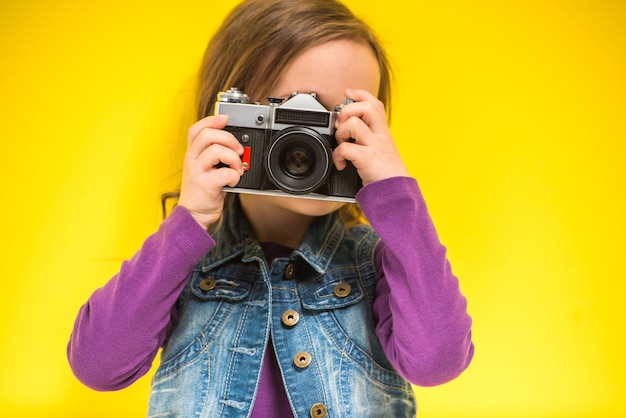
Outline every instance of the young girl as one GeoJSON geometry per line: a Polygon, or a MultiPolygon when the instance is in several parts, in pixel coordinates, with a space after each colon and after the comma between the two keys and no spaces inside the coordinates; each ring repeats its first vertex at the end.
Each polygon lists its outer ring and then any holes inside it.
{"type": "Polygon", "coordinates": [[[391,93],[389,63],[369,28],[336,0],[245,0],[230,14],[208,45],[200,77],[198,122],[190,128],[179,202],[158,230],[103,288],[96,290],[78,314],[68,348],[68,357],[76,377],[95,390],[116,390],[128,386],[147,372],[161,347],[160,365],[153,378],[148,416],[159,417],[269,417],[414,417],[417,412],[411,385],[438,385],[457,377],[472,359],[471,322],[462,296],[415,180],[408,175],[386,123],[391,93]],[[225,193],[223,187],[235,187],[244,173],[241,143],[225,129],[228,117],[212,115],[216,94],[234,85],[263,104],[267,97],[288,98],[292,92],[313,93],[330,111],[347,97],[355,102],[343,106],[336,123],[336,146],[331,156],[339,171],[351,162],[364,183],[356,198],[358,204],[262,195],[225,193]]]}

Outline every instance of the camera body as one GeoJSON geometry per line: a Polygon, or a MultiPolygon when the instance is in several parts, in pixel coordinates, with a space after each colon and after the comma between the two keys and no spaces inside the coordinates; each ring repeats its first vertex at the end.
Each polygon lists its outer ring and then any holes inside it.
{"type": "Polygon", "coordinates": [[[289,99],[285,100],[269,98],[269,104],[249,103],[249,97],[235,87],[218,94],[215,109],[215,115],[222,114],[228,116],[228,124],[224,130],[231,132],[244,147],[243,159],[245,172],[235,188],[224,188],[228,191],[349,202],[355,202],[354,196],[362,186],[361,180],[354,166],[349,162],[344,170],[338,171],[333,163],[332,152],[337,145],[334,135],[336,118],[342,106],[350,102],[350,98],[336,106],[334,111],[328,111],[317,99],[315,94],[305,94],[293,93],[289,99]]]}

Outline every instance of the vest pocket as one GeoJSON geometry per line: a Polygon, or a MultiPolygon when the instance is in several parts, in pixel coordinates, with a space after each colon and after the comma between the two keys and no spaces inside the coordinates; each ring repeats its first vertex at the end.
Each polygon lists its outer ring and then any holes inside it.
{"type": "Polygon", "coordinates": [[[348,275],[344,270],[340,274],[324,278],[320,281],[311,282],[299,288],[303,308],[309,311],[318,327],[318,335],[323,336],[338,352],[344,360],[340,367],[345,376],[355,376],[365,373],[371,383],[375,383],[382,390],[406,392],[408,385],[397,373],[385,355],[379,340],[376,335],[371,314],[371,306],[359,279],[358,275],[348,275]]]}
{"type": "Polygon", "coordinates": [[[256,269],[243,269],[239,266],[237,270],[233,269],[222,269],[218,271],[198,272],[192,277],[190,289],[192,294],[197,298],[201,300],[217,300],[240,301],[246,298],[250,293],[254,281],[258,273],[256,269]]]}
{"type": "Polygon", "coordinates": [[[184,367],[168,368],[160,368],[153,377],[149,405],[148,418],[165,417],[171,418],[192,416],[208,402],[208,397],[210,383],[210,365],[208,353],[205,352],[195,358],[193,362],[189,363],[184,367]]]}
{"type": "Polygon", "coordinates": [[[319,283],[314,282],[301,287],[300,294],[302,305],[305,309],[314,311],[339,309],[353,305],[361,301],[363,297],[363,291],[360,286],[358,280],[350,278],[339,278],[319,283]]]}
{"type": "MultiPolygon", "coordinates": [[[[164,345],[161,355],[161,365],[157,373],[158,377],[163,377],[187,367],[208,351],[217,337],[227,338],[226,334],[233,331],[229,329],[224,331],[233,315],[240,315],[241,311],[237,307],[239,302],[249,297],[255,282],[256,269],[237,269],[238,273],[232,268],[223,268],[218,271],[201,272],[197,270],[193,272],[187,288],[179,300],[185,301],[179,305],[178,316],[169,337],[164,345]]],[[[238,317],[233,321],[239,321],[238,317]]]]}

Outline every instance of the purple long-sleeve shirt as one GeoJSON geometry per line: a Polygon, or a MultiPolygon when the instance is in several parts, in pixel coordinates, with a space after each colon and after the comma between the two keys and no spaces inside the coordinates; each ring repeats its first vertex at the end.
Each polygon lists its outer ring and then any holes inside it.
{"type": "MultiPolygon", "coordinates": [[[[472,358],[471,319],[467,312],[467,304],[447,259],[445,247],[441,244],[416,181],[408,177],[398,177],[369,184],[359,191],[357,200],[370,223],[382,239],[375,256],[380,278],[373,307],[377,335],[387,356],[400,374],[411,383],[422,386],[438,385],[457,377],[469,364],[472,358]]],[[[119,273],[94,293],[79,311],[67,349],[68,358],[73,371],[79,380],[93,389],[107,391],[126,387],[148,372],[155,357],[170,331],[176,302],[194,266],[216,244],[183,207],[177,207],[154,234],[147,238],[139,252],[130,260],[124,262],[119,273]]],[[[253,415],[263,416],[263,411],[289,410],[277,363],[267,349],[253,415]]],[[[281,256],[281,250],[270,246],[277,255],[281,256]]]]}

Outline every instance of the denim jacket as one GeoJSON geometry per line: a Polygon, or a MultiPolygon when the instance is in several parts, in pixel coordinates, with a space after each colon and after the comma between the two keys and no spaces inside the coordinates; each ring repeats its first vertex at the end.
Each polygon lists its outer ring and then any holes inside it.
{"type": "Polygon", "coordinates": [[[216,245],[194,269],[177,304],[178,317],[161,355],[161,365],[154,375],[148,415],[155,417],[242,417],[250,415],[258,387],[264,354],[271,338],[291,406],[296,417],[414,417],[417,411],[411,385],[398,375],[384,354],[374,329],[372,306],[378,277],[374,263],[374,252],[379,239],[370,227],[361,226],[346,230],[336,213],[315,219],[301,242],[288,259],[277,258],[268,266],[260,246],[254,239],[238,204],[233,204],[225,215],[223,225],[214,236],[216,245]]]}

